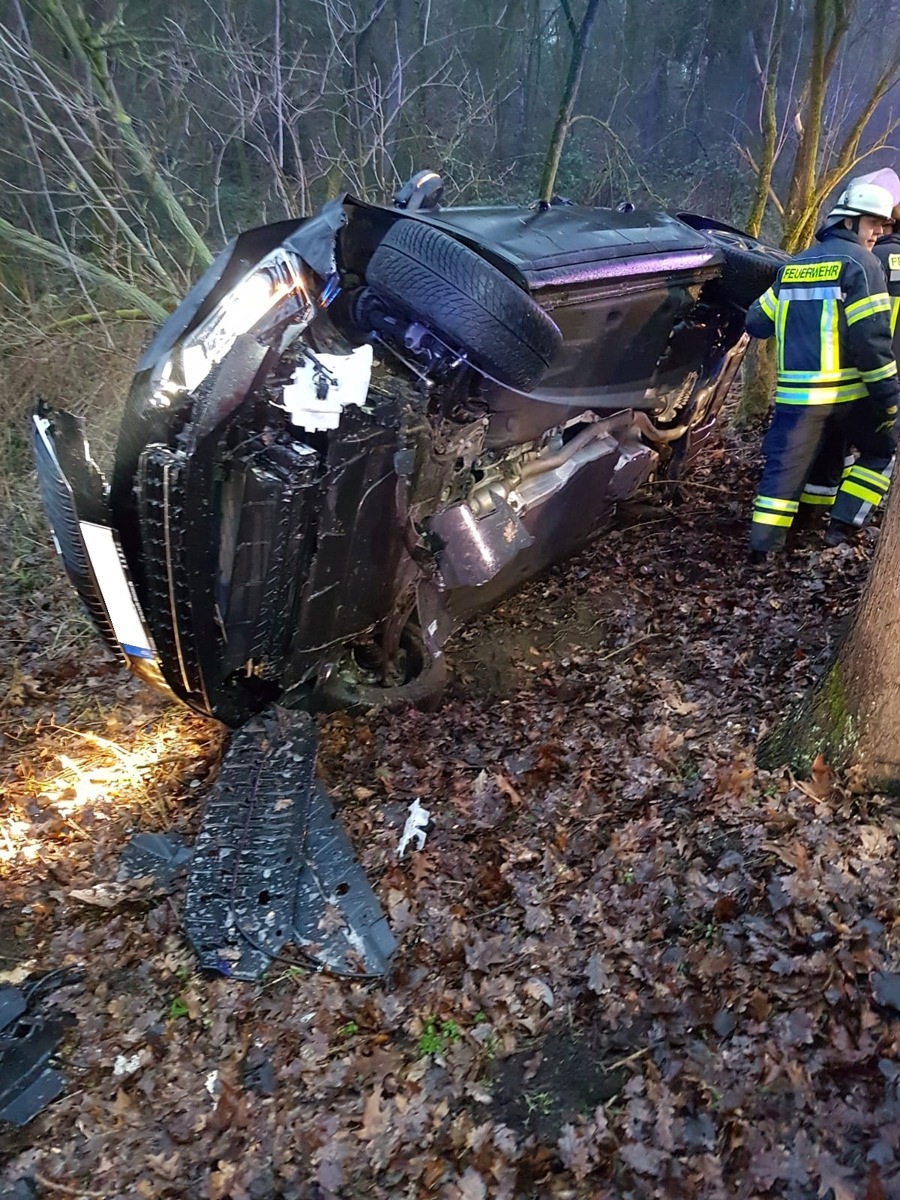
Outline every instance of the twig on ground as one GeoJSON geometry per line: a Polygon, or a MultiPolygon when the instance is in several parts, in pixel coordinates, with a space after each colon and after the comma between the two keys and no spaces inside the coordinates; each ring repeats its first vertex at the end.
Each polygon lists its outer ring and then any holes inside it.
{"type": "Polygon", "coordinates": [[[619,1060],[606,1069],[608,1073],[630,1064],[649,1054],[651,1048],[647,1046],[620,1060],[619,1060]]]}
{"type": "Polygon", "coordinates": [[[676,487],[680,490],[690,488],[715,492],[723,494],[734,495],[730,489],[721,486],[702,483],[695,481],[650,480],[645,486],[676,487]]]}
{"type": "Polygon", "coordinates": [[[648,634],[628,643],[598,658],[596,662],[604,662],[625,652],[649,640],[657,639],[665,635],[661,632],[648,634]]]}
{"type": "Polygon", "coordinates": [[[40,1186],[67,1196],[76,1197],[80,1200],[84,1198],[91,1200],[106,1200],[107,1194],[79,1187],[72,1187],[49,1178],[35,1171],[33,1177],[40,1186]]]}

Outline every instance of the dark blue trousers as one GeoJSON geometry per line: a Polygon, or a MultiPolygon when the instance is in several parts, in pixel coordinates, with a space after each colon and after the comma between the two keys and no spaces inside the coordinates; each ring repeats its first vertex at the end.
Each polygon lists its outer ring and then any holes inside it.
{"type": "Polygon", "coordinates": [[[828,505],[838,458],[843,461],[845,446],[855,446],[860,453],[856,462],[842,468],[842,478],[831,511],[831,520],[860,527],[888,490],[890,472],[897,443],[896,413],[867,398],[848,403],[827,405],[777,405],[763,443],[764,469],[754,506],[751,530],[751,548],[755,550],[776,550],[782,547],[802,501],[815,504],[817,495],[828,505]],[[823,482],[814,482],[820,474],[823,482]]]}

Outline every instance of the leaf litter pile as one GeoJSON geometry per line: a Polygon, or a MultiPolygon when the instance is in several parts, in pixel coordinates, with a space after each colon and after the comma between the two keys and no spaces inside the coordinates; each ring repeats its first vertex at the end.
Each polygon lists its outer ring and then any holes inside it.
{"type": "Polygon", "coordinates": [[[181,887],[119,878],[120,853],[135,831],[174,831],[191,840],[222,743],[218,727],[173,708],[122,676],[85,629],[42,548],[19,596],[4,597],[0,873],[0,977],[5,985],[69,964],[83,964],[85,978],[50,997],[75,1017],[59,1055],[66,1091],[27,1126],[0,1132],[0,1196],[276,1200],[351,1198],[679,1197],[874,1200],[900,1195],[900,995],[895,807],[817,763],[806,780],[754,768],[755,742],[819,676],[858,598],[878,533],[855,547],[824,551],[811,534],[783,568],[761,571],[745,563],[746,518],[758,470],[756,436],[730,442],[692,477],[686,504],[670,508],[654,495],[623,513],[608,536],[456,636],[448,648],[454,683],[439,710],[321,717],[318,767],[400,942],[389,984],[351,984],[276,962],[261,985],[198,975],[179,929],[181,887]],[[424,849],[396,856],[405,816],[416,798],[432,815],[424,849]]]}

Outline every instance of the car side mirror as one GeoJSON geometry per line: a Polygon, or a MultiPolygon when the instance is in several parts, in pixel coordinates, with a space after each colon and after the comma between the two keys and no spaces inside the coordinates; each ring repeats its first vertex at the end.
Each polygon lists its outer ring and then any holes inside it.
{"type": "Polygon", "coordinates": [[[437,209],[443,197],[444,185],[440,175],[433,171],[424,170],[415,174],[394,196],[394,206],[407,211],[437,209]]]}

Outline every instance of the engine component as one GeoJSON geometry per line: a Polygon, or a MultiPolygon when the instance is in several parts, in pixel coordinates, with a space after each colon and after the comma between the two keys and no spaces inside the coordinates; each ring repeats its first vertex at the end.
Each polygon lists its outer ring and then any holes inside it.
{"type": "Polygon", "coordinates": [[[435,515],[428,523],[429,531],[440,539],[442,546],[438,558],[442,577],[448,588],[480,586],[496,576],[503,567],[513,561],[520,552],[533,544],[534,539],[527,531],[510,505],[501,497],[496,497],[491,511],[479,517],[467,503],[458,504],[435,515]]]}

